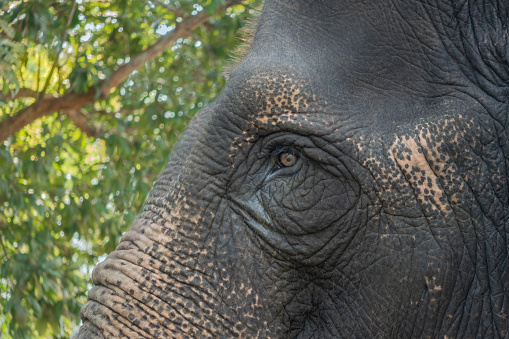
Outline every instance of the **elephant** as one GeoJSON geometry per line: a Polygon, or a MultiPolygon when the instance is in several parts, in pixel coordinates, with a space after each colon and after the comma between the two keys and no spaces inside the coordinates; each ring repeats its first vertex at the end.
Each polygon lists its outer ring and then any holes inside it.
{"type": "Polygon", "coordinates": [[[223,92],[195,116],[177,144],[132,227],[123,236],[116,250],[93,270],[93,285],[81,313],[83,323],[77,338],[295,338],[509,338],[509,132],[509,2],[497,0],[266,0],[246,55],[233,67],[223,92]]]}

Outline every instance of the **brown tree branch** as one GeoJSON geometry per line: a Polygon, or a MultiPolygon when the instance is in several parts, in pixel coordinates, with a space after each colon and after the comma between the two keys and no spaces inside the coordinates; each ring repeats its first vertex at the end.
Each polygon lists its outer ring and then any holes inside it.
{"type": "MultiPolygon", "coordinates": [[[[152,60],[161,54],[180,38],[188,37],[192,31],[208,20],[211,16],[204,10],[196,15],[188,17],[181,22],[177,24],[174,30],[163,36],[155,43],[143,51],[132,57],[129,63],[125,64],[112,73],[109,79],[103,81],[99,84],[100,92],[97,96],[94,88],[90,88],[88,93],[82,93],[78,94],[74,92],[69,93],[57,98],[50,98],[44,97],[13,115],[6,118],[0,122],[0,143],[2,143],[10,136],[16,133],[22,128],[40,118],[58,111],[66,111],[78,110],[86,105],[108,97],[112,89],[124,82],[132,72],[140,68],[146,63],[152,60]]],[[[219,13],[236,4],[240,4],[243,0],[227,0],[224,4],[217,9],[213,15],[219,13]]]]}
{"type": "MultiPolygon", "coordinates": [[[[111,77],[102,84],[101,89],[101,95],[107,97],[111,89],[116,87],[122,83],[133,71],[139,69],[147,62],[152,60],[161,54],[177,40],[190,35],[192,31],[208,20],[211,16],[205,10],[194,16],[191,16],[176,25],[174,30],[160,38],[157,42],[135,56],[126,64],[125,64],[116,71],[112,73],[111,77]]],[[[227,8],[242,2],[242,0],[228,0],[215,11],[214,15],[227,9],[227,8]]]]}
{"type": "Polygon", "coordinates": [[[0,144],[10,136],[17,132],[25,126],[44,116],[51,114],[58,111],[64,111],[81,108],[85,105],[95,101],[95,91],[92,90],[87,93],[82,94],[70,93],[58,98],[45,98],[37,100],[36,102],[18,112],[13,116],[7,118],[0,122],[0,144]]]}

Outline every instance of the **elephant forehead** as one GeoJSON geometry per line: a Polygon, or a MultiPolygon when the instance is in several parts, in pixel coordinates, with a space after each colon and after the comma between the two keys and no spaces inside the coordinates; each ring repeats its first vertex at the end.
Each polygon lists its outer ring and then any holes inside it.
{"type": "Polygon", "coordinates": [[[243,85],[235,89],[237,98],[248,108],[250,114],[256,115],[250,118],[260,124],[275,124],[279,121],[286,120],[295,120],[295,114],[306,112],[310,108],[311,104],[317,100],[316,96],[312,94],[308,84],[304,76],[289,71],[279,70],[276,69],[248,75],[242,78],[243,85]]]}

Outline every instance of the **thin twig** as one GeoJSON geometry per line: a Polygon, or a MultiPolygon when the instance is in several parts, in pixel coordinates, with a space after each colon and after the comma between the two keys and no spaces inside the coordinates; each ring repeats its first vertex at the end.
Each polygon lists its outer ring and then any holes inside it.
{"type": "Polygon", "coordinates": [[[94,110],[89,112],[89,115],[96,115],[94,114],[101,115],[114,115],[119,114],[124,115],[132,113],[136,110],[134,109],[124,109],[117,111],[113,111],[109,112],[105,110],[94,110]]]}
{"type": "Polygon", "coordinates": [[[44,95],[48,88],[54,71],[56,68],[58,64],[58,60],[63,49],[63,44],[67,38],[68,34],[68,29],[69,29],[77,7],[77,3],[76,0],[74,0],[72,6],[70,15],[69,15],[63,35],[60,41],[55,59],[49,73],[47,77],[44,85],[40,93],[40,98],[44,95]]]}
{"type": "MultiPolygon", "coordinates": [[[[21,98],[39,98],[41,93],[27,88],[19,88],[17,92],[14,94],[10,92],[5,94],[0,94],[0,100],[13,100],[21,98]]],[[[50,98],[48,97],[53,97],[52,95],[48,95],[44,97],[50,98]]]]}
{"type": "Polygon", "coordinates": [[[63,111],[69,119],[74,122],[74,124],[84,132],[87,136],[96,138],[105,133],[101,126],[90,125],[87,120],[88,120],[85,114],[79,110],[75,109],[73,110],[63,111]]]}
{"type": "Polygon", "coordinates": [[[157,0],[148,0],[151,2],[155,5],[161,7],[162,7],[173,13],[174,13],[175,17],[180,17],[185,18],[188,14],[184,11],[170,4],[167,4],[161,1],[157,0]]]}
{"type": "Polygon", "coordinates": [[[0,227],[0,229],[2,232],[2,234],[0,234],[0,243],[2,247],[5,257],[5,258],[10,259],[10,258],[7,252],[3,239],[3,235],[4,229],[2,224],[0,227]]]}

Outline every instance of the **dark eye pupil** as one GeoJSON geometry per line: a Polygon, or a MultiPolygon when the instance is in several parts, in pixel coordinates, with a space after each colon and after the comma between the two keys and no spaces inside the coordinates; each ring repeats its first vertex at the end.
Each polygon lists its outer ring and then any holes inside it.
{"type": "Polygon", "coordinates": [[[296,156],[290,153],[284,153],[280,154],[280,161],[281,165],[285,167],[289,167],[294,165],[296,161],[296,156]]]}

